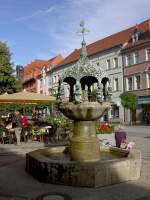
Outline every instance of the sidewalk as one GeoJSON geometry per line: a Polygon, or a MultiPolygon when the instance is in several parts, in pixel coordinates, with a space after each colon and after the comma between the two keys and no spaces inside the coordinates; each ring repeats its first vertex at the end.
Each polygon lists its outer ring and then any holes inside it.
{"type": "Polygon", "coordinates": [[[139,132],[143,131],[143,133],[149,133],[150,135],[150,124],[149,126],[139,125],[135,125],[131,126],[125,125],[125,130],[129,131],[130,132],[139,132]]]}
{"type": "MultiPolygon", "coordinates": [[[[108,187],[96,188],[84,188],[67,186],[59,185],[53,185],[49,184],[41,183],[35,179],[29,174],[25,170],[25,154],[30,151],[40,148],[44,148],[44,144],[38,143],[33,143],[21,144],[20,146],[10,145],[0,145],[0,200],[10,200],[14,199],[19,200],[36,200],[37,196],[48,192],[52,192],[63,193],[67,194],[74,200],[150,200],[150,160],[149,145],[149,141],[145,140],[142,140],[142,138],[134,138],[138,147],[141,142],[145,142],[142,148],[143,155],[143,164],[141,178],[137,181],[128,182],[120,184],[107,186],[108,187]],[[143,151],[144,149],[145,153],[143,151]]],[[[58,196],[53,196],[44,199],[55,200],[60,200],[64,198],[58,196]]]]}

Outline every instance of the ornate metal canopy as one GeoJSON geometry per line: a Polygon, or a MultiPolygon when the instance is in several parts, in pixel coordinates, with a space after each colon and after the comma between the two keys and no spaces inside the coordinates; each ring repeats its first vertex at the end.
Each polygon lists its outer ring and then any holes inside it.
{"type": "Polygon", "coordinates": [[[84,39],[84,35],[87,30],[84,26],[84,22],[80,23],[81,28],[82,40],[81,46],[82,45],[81,51],[81,55],[79,59],[75,64],[73,67],[71,67],[64,71],[63,75],[61,76],[59,89],[59,93],[58,98],[60,102],[62,102],[64,98],[65,94],[64,93],[64,89],[63,82],[69,83],[70,87],[70,94],[69,101],[73,101],[76,103],[80,103],[84,101],[90,100],[91,88],[91,86],[95,83],[97,83],[96,92],[97,97],[97,101],[101,102],[109,96],[110,98],[111,92],[111,88],[109,84],[106,83],[109,82],[109,79],[105,71],[104,71],[98,66],[90,60],[89,60],[88,56],[86,43],[84,39]]]}
{"type": "Polygon", "coordinates": [[[107,74],[99,67],[94,63],[88,59],[87,54],[88,56],[87,50],[86,43],[84,39],[84,35],[87,30],[87,29],[84,28],[84,24],[83,20],[80,24],[81,28],[82,27],[81,31],[83,38],[81,45],[82,43],[82,49],[80,58],[74,66],[66,70],[62,76],[62,81],[64,81],[68,83],[68,84],[72,84],[67,80],[67,77],[71,77],[78,81],[80,81],[83,77],[87,76],[88,77],[95,77],[97,80],[97,82],[101,82],[101,80],[105,77],[107,77],[107,74]]]}

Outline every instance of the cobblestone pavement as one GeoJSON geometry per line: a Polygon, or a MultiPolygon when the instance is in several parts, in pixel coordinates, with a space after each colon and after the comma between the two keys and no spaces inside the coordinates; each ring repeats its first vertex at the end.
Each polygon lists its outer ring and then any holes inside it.
{"type": "MultiPolygon", "coordinates": [[[[142,155],[142,167],[141,176],[138,181],[133,181],[105,187],[97,188],[86,188],[56,185],[47,184],[39,182],[30,175],[25,171],[25,155],[26,153],[39,148],[44,148],[44,145],[39,143],[34,143],[22,144],[21,146],[9,145],[0,145],[0,200],[24,200],[32,200],[36,199],[40,195],[48,192],[52,192],[63,193],[67,194],[74,200],[150,200],[150,146],[150,133],[148,129],[144,132],[144,128],[141,129],[137,127],[135,129],[130,127],[128,129],[128,136],[129,140],[133,140],[136,144],[135,148],[141,149],[142,155]],[[141,134],[141,130],[143,131],[141,134]]],[[[48,198],[46,199],[53,200],[60,200],[64,198],[56,197],[48,198]]]]}

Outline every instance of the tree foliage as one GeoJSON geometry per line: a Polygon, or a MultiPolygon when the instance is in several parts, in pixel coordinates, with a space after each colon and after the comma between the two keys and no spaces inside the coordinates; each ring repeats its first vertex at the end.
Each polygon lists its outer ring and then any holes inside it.
{"type": "Polygon", "coordinates": [[[17,92],[21,90],[21,84],[19,80],[15,78],[15,76],[13,74],[13,64],[11,62],[11,54],[9,49],[6,44],[7,43],[0,42],[0,94],[2,94],[6,92],[9,93],[17,92]]]}
{"type": "Polygon", "coordinates": [[[137,95],[130,92],[124,91],[126,92],[123,92],[120,96],[121,100],[121,104],[122,104],[124,108],[132,110],[132,111],[136,109],[138,101],[138,99],[137,95]]]}

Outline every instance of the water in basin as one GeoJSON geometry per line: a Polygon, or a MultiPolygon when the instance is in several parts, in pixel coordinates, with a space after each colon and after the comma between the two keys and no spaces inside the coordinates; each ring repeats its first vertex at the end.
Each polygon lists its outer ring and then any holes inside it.
{"type": "MultiPolygon", "coordinates": [[[[58,161],[67,162],[71,161],[71,159],[69,153],[57,152],[58,153],[53,153],[49,155],[47,155],[45,156],[50,158],[50,160],[58,161]]],[[[102,151],[100,154],[100,160],[102,161],[111,160],[123,157],[121,155],[117,155],[109,152],[102,151]]]]}

